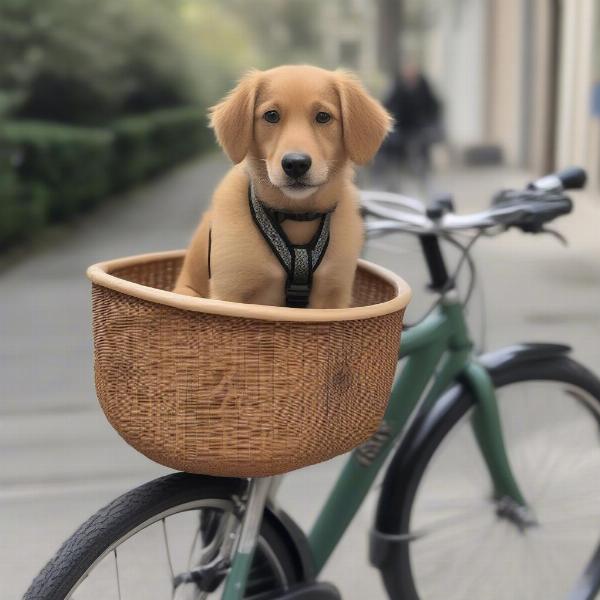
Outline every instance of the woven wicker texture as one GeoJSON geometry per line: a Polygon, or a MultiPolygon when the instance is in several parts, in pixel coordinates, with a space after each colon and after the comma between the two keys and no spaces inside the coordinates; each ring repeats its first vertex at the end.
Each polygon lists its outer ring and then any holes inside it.
{"type": "MultiPolygon", "coordinates": [[[[93,311],[96,383],[99,400],[110,422],[127,442],[154,461],[179,470],[212,475],[248,477],[274,475],[332,458],[364,442],[378,426],[385,411],[397,359],[403,311],[366,319],[315,323],[274,321],[217,315],[188,311],[148,301],[93,284],[93,311]]],[[[181,257],[145,262],[112,272],[115,276],[147,286],[170,290],[181,266],[181,257]]],[[[380,303],[395,297],[394,286],[366,270],[358,269],[353,297],[356,306],[380,303]]]]}

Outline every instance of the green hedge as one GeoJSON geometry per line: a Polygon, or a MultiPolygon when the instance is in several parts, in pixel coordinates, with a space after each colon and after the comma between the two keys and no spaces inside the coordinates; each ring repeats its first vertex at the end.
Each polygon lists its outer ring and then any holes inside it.
{"type": "Polygon", "coordinates": [[[66,220],[74,214],[91,207],[114,190],[122,190],[140,182],[212,146],[212,136],[207,128],[203,109],[195,107],[182,109],[164,110],[137,117],[118,120],[105,130],[60,125],[43,122],[23,121],[8,121],[0,124],[0,246],[4,246],[19,238],[34,232],[47,220],[66,220]]]}
{"type": "Polygon", "coordinates": [[[199,152],[212,146],[212,136],[206,125],[205,113],[201,108],[192,107],[159,111],[140,116],[127,118],[116,121],[111,128],[114,135],[113,172],[114,189],[123,189],[166,169],[199,152]]]}
{"type": "Polygon", "coordinates": [[[46,194],[41,186],[31,186],[19,182],[6,155],[2,155],[0,166],[0,249],[22,239],[33,235],[43,226],[47,219],[48,199],[46,194]]]}
{"type": "Polygon", "coordinates": [[[27,187],[34,189],[41,187],[48,198],[48,215],[51,220],[59,220],[68,218],[74,213],[91,206],[111,190],[110,168],[112,153],[112,135],[106,131],[45,123],[22,121],[14,121],[3,124],[0,128],[1,145],[10,155],[20,181],[27,187]]]}

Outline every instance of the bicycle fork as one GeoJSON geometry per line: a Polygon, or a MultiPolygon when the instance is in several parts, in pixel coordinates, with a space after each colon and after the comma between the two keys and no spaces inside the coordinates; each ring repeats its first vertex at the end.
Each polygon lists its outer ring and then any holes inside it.
{"type": "Polygon", "coordinates": [[[527,503],[511,467],[504,439],[499,411],[494,387],[488,372],[482,365],[472,362],[465,368],[464,375],[476,399],[476,405],[471,422],[476,439],[485,461],[493,484],[498,516],[505,518],[511,521],[522,530],[530,526],[536,525],[537,521],[531,508],[527,503]]]}
{"type": "Polygon", "coordinates": [[[250,479],[247,502],[241,525],[241,529],[231,568],[225,583],[222,600],[242,600],[245,592],[246,584],[257,543],[265,507],[274,477],[269,477],[250,479]]]}

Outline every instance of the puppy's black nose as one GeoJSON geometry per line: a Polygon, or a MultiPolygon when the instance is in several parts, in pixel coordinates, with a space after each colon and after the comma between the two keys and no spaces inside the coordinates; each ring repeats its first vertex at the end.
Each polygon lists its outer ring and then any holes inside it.
{"type": "Polygon", "coordinates": [[[284,155],[281,162],[284,171],[290,178],[298,178],[305,174],[309,169],[312,163],[311,157],[309,155],[300,153],[289,153],[284,155]]]}

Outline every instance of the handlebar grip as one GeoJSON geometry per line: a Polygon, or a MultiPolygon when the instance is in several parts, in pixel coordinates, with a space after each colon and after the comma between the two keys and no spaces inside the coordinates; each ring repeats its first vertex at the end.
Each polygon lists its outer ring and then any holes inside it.
{"type": "Polygon", "coordinates": [[[587,174],[585,170],[579,167],[573,166],[543,177],[532,183],[528,187],[532,189],[551,191],[574,189],[581,189],[585,186],[587,179],[587,174]]]}
{"type": "Polygon", "coordinates": [[[556,175],[561,182],[564,190],[573,189],[582,189],[585,185],[587,181],[587,173],[583,168],[574,166],[562,170],[556,173],[556,175]]]}

